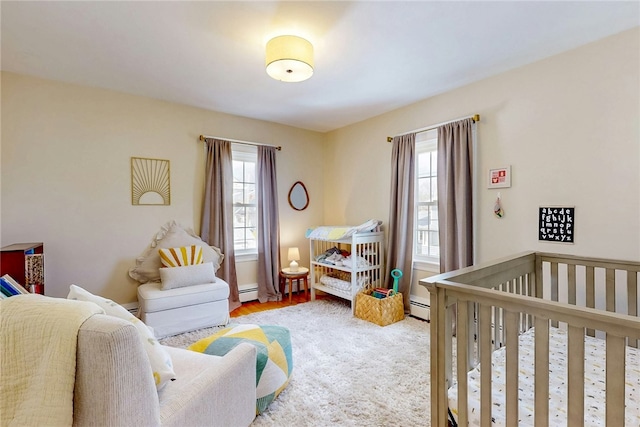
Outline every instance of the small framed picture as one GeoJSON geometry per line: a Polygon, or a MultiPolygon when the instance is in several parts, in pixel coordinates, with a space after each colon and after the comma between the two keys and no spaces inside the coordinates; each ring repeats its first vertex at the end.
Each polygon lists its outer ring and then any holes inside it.
{"type": "Polygon", "coordinates": [[[505,188],[511,186],[511,166],[501,167],[502,168],[489,169],[488,182],[488,188],[505,188]]]}

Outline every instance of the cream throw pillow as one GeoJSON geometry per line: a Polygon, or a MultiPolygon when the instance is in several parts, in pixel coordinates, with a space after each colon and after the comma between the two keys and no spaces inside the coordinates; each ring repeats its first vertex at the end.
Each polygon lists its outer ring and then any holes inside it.
{"type": "Polygon", "coordinates": [[[137,329],[139,337],[148,356],[157,389],[160,390],[170,381],[175,380],[175,374],[170,356],[155,338],[151,331],[141,320],[137,318],[122,306],[110,300],[95,295],[76,285],[70,285],[70,291],[66,299],[92,302],[96,304],[104,310],[105,314],[117,317],[131,322],[137,329]]]}
{"type": "Polygon", "coordinates": [[[160,277],[159,270],[162,265],[159,253],[159,249],[197,245],[202,247],[203,255],[203,262],[212,262],[215,273],[219,268],[224,256],[218,248],[207,245],[207,243],[203,241],[189,229],[185,229],[174,221],[170,221],[169,223],[165,224],[153,239],[148,248],[144,251],[142,255],[136,259],[136,266],[129,270],[129,276],[140,283],[155,282],[160,281],[160,277]]]}
{"type": "Polygon", "coordinates": [[[161,285],[161,289],[165,290],[202,284],[214,283],[216,278],[213,268],[212,263],[208,262],[203,264],[166,268],[160,268],[161,285]]]}

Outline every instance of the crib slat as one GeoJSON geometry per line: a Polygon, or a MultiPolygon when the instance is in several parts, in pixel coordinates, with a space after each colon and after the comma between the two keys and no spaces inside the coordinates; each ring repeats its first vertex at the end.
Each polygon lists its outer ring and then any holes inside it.
{"type": "MultiPolygon", "coordinates": [[[[529,273],[525,275],[526,294],[525,292],[525,294],[529,296],[533,296],[534,294],[534,275],[529,273]]],[[[527,314],[526,319],[527,319],[526,324],[526,328],[527,330],[532,327],[533,323],[533,317],[531,314],[527,314]]]]}
{"type": "Polygon", "coordinates": [[[456,330],[457,344],[457,376],[458,398],[458,423],[462,426],[468,426],[468,379],[467,375],[468,369],[468,317],[468,303],[464,301],[458,301],[457,306],[457,326],[456,330]]]}
{"type": "Polygon", "coordinates": [[[606,426],[624,426],[625,402],[625,339],[620,337],[615,336],[609,333],[606,337],[606,426]]]}
{"type": "Polygon", "coordinates": [[[534,414],[535,427],[548,427],[549,421],[549,320],[544,318],[536,317],[535,320],[535,381],[535,416],[534,414]]]}
{"type": "MultiPolygon", "coordinates": [[[[558,301],[558,262],[551,262],[550,265],[551,275],[550,279],[551,293],[550,299],[553,301],[558,301]]],[[[557,327],[559,322],[552,320],[551,325],[557,327]]]]}
{"type": "MultiPolygon", "coordinates": [[[[595,281],[594,266],[586,266],[586,306],[590,308],[595,308],[595,281]]],[[[588,328],[586,332],[588,336],[594,337],[595,333],[594,329],[588,328]]]]}
{"type": "Polygon", "coordinates": [[[492,423],[492,417],[491,410],[492,406],[491,381],[491,357],[492,353],[491,336],[491,323],[492,311],[490,306],[486,305],[481,305],[479,312],[480,359],[481,369],[480,375],[481,391],[481,410],[480,414],[481,420],[481,427],[490,427],[492,423]]]}
{"type": "Polygon", "coordinates": [[[584,359],[585,355],[584,344],[584,332],[583,328],[570,325],[568,329],[568,352],[567,356],[568,386],[568,425],[573,426],[584,426],[584,359]]]}
{"type": "Polygon", "coordinates": [[[606,297],[606,310],[610,312],[615,312],[615,269],[606,268],[606,283],[605,287],[606,297]]]}
{"type": "Polygon", "coordinates": [[[568,303],[571,305],[576,305],[576,268],[575,264],[567,265],[568,281],[568,303]]]}
{"type": "Polygon", "coordinates": [[[506,390],[507,392],[505,397],[506,403],[506,425],[515,427],[518,423],[518,366],[518,356],[519,352],[518,341],[517,314],[508,310],[505,315],[506,352],[506,390]]]}
{"type": "MultiPolygon", "coordinates": [[[[628,314],[632,316],[638,316],[638,303],[637,305],[638,295],[637,282],[638,274],[635,272],[627,271],[627,278],[628,300],[628,314]]],[[[629,339],[628,345],[631,347],[638,348],[639,341],[634,339],[629,339]]]]}

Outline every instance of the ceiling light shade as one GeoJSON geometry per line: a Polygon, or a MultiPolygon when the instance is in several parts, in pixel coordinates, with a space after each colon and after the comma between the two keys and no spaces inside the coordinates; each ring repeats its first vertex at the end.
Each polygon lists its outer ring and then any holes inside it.
{"type": "Polygon", "coordinates": [[[274,79],[286,82],[299,82],[307,79],[311,77],[313,73],[313,47],[311,43],[305,39],[295,36],[286,35],[273,38],[267,43],[266,50],[266,72],[274,79]]]}

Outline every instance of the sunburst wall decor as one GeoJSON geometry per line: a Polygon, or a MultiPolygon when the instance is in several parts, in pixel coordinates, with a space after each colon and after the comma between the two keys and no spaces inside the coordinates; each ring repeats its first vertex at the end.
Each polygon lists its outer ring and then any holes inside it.
{"type": "Polygon", "coordinates": [[[131,183],[132,205],[170,205],[170,164],[169,160],[131,157],[131,183]]]}

